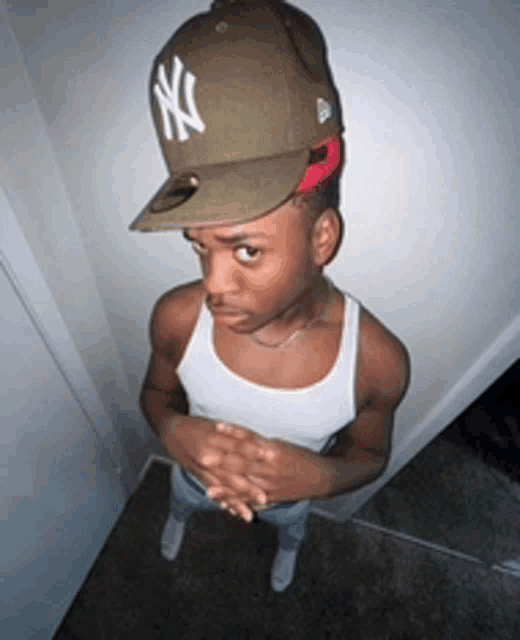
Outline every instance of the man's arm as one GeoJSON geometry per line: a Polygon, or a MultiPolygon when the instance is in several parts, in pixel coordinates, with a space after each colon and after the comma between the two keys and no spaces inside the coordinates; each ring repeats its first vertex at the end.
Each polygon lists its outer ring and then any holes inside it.
{"type": "MultiPolygon", "coordinates": [[[[325,455],[325,463],[328,469],[329,484],[324,493],[323,498],[330,498],[359,489],[368,484],[373,482],[384,473],[389,459],[390,447],[388,451],[361,445],[348,429],[340,437],[335,447],[325,455]]],[[[378,433],[391,434],[393,427],[394,413],[385,411],[384,408],[366,407],[360,413],[351,427],[352,431],[359,431],[364,434],[368,432],[374,434],[378,433]]]]}
{"type": "MultiPolygon", "coordinates": [[[[168,447],[164,439],[164,428],[167,421],[171,424],[173,417],[187,416],[189,408],[186,394],[176,373],[176,368],[182,354],[182,336],[186,329],[182,324],[189,321],[189,296],[181,290],[169,292],[160,298],[154,308],[150,321],[149,335],[152,351],[147,372],[142,385],[140,396],[140,406],[151,428],[164,446],[168,447]]],[[[170,455],[175,459],[173,452],[169,451],[170,455]]]]}
{"type": "MultiPolygon", "coordinates": [[[[150,337],[152,352],[149,367],[142,386],[140,398],[141,409],[150,426],[167,451],[171,458],[193,473],[207,486],[223,484],[228,487],[230,502],[245,519],[252,516],[252,511],[236,497],[238,491],[259,503],[265,500],[265,494],[242,476],[217,469],[211,471],[207,464],[219,456],[218,451],[233,449],[234,442],[228,437],[215,431],[216,422],[200,416],[190,416],[187,396],[176,371],[195,321],[198,308],[194,301],[195,295],[189,286],[183,286],[164,295],[155,306],[150,323],[150,337]]],[[[254,460],[256,447],[245,444],[243,454],[254,460]]]]}
{"type": "Polygon", "coordinates": [[[355,421],[345,429],[335,447],[325,455],[330,471],[331,484],[325,497],[332,497],[358,489],[376,480],[386,469],[390,456],[395,412],[402,400],[408,388],[410,380],[410,358],[404,345],[368,312],[363,311],[361,333],[361,364],[358,385],[362,380],[367,389],[367,400],[359,412],[355,421]]]}

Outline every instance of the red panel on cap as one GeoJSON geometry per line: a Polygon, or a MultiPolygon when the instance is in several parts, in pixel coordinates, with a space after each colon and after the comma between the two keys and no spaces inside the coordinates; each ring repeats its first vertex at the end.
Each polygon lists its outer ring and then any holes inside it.
{"type": "Polygon", "coordinates": [[[342,163],[342,146],[340,138],[335,138],[326,143],[327,151],[327,157],[325,161],[310,165],[307,169],[304,177],[295,192],[309,191],[333,175],[338,169],[342,163]]]}

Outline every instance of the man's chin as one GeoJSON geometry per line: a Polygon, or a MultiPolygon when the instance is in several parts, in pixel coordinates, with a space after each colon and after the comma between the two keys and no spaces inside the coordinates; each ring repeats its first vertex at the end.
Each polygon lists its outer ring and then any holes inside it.
{"type": "Polygon", "coordinates": [[[240,333],[248,332],[248,328],[243,326],[245,325],[249,319],[249,314],[214,314],[214,322],[218,325],[234,331],[240,333]]]}

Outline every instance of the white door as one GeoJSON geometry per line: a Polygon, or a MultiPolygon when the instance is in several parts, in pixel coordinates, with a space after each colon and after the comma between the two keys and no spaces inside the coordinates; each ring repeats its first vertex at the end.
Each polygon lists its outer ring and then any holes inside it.
{"type": "Polygon", "coordinates": [[[106,539],[124,502],[124,493],[116,467],[74,395],[26,310],[7,272],[0,264],[0,422],[0,638],[29,638],[36,640],[51,638],[86,576],[106,539]]]}

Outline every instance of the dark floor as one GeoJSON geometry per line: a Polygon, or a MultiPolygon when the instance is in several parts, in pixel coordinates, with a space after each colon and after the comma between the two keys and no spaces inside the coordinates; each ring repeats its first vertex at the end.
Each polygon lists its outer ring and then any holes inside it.
{"type": "Polygon", "coordinates": [[[159,554],[159,539],[168,512],[169,468],[158,463],[151,466],[139,490],[130,500],[53,640],[183,639],[198,640],[292,640],[318,639],[381,640],[520,640],[520,362],[516,363],[499,381],[405,467],[347,523],[338,524],[311,513],[307,535],[300,552],[296,577],[286,592],[277,595],[269,587],[270,566],[276,549],[276,529],[263,522],[248,525],[224,513],[193,515],[178,560],[169,564],[159,554]]]}
{"type": "Polygon", "coordinates": [[[355,518],[405,533],[474,557],[491,566],[516,558],[520,562],[520,361],[437,438],[433,441],[362,508],[355,514],[355,518]]]}

